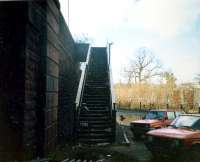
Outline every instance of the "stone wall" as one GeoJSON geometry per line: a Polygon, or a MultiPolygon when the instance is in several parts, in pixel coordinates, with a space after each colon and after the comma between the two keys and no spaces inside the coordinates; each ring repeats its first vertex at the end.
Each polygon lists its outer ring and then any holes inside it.
{"type": "Polygon", "coordinates": [[[0,92],[0,127],[2,131],[0,141],[0,160],[27,159],[38,156],[42,156],[55,149],[57,142],[68,142],[73,139],[74,103],[80,74],[79,65],[75,44],[61,13],[59,4],[57,0],[43,0],[45,1],[0,2],[0,92]]]}
{"type": "Polygon", "coordinates": [[[18,158],[21,156],[20,153],[23,148],[22,142],[24,110],[25,100],[24,96],[25,94],[24,90],[25,82],[24,78],[25,68],[25,60],[24,62],[25,54],[24,50],[25,46],[25,18],[26,20],[25,14],[27,11],[23,3],[19,2],[11,3],[0,2],[0,127],[1,131],[0,140],[0,161],[4,161],[6,159],[18,158]]]}
{"type": "Polygon", "coordinates": [[[59,139],[59,143],[62,143],[68,141],[73,141],[74,116],[75,104],[74,106],[75,101],[76,93],[78,85],[80,73],[79,64],[78,60],[76,60],[76,50],[74,42],[70,33],[68,29],[64,24],[66,23],[61,15],[60,20],[60,33],[59,37],[61,42],[60,53],[60,57],[59,62],[60,60],[59,69],[59,101],[58,122],[59,130],[58,128],[59,139]],[[74,55],[70,54],[74,53],[74,55]],[[63,43],[66,42],[68,43],[63,43]]]}

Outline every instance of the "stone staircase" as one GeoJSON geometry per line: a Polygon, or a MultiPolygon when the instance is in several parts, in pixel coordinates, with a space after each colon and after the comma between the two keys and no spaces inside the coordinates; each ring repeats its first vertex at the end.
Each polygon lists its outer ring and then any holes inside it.
{"type": "Polygon", "coordinates": [[[113,141],[113,134],[114,136],[113,129],[112,106],[110,89],[109,78],[109,72],[107,54],[106,48],[96,47],[91,48],[91,52],[88,64],[88,70],[86,75],[84,89],[82,97],[80,111],[79,116],[79,120],[77,132],[77,139],[79,143],[95,144],[98,143],[109,143],[113,141]]]}
{"type": "Polygon", "coordinates": [[[40,159],[28,161],[25,162],[105,162],[106,160],[105,159],[95,160],[85,160],[87,159],[84,160],[72,158],[67,158],[61,161],[54,160],[44,159],[40,159]]]}

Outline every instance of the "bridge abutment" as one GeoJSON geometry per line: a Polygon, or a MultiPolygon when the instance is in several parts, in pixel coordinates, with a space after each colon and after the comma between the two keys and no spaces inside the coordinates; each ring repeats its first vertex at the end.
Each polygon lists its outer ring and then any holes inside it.
{"type": "Polygon", "coordinates": [[[74,107],[74,103],[80,74],[79,63],[77,59],[77,54],[74,41],[60,11],[59,2],[56,0],[45,0],[42,1],[0,2],[0,92],[0,126],[1,130],[0,147],[0,159],[5,160],[13,160],[17,159],[21,160],[28,159],[38,156],[43,156],[54,150],[58,143],[63,141],[68,143],[73,137],[74,107]]]}

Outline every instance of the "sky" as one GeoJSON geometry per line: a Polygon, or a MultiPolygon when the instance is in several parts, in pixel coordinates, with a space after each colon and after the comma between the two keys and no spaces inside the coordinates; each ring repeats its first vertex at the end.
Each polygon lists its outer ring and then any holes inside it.
{"type": "Polygon", "coordinates": [[[114,83],[119,82],[123,77],[123,70],[128,64],[131,59],[134,59],[137,50],[142,47],[149,48],[155,56],[163,64],[163,70],[170,71],[174,73],[179,83],[189,82],[193,82],[196,75],[200,73],[200,0],[69,0],[69,24],[68,21],[68,0],[60,0],[61,6],[61,10],[65,18],[71,32],[73,36],[82,35],[84,34],[93,39],[93,46],[106,46],[107,42],[113,42],[111,49],[111,61],[114,83]]]}

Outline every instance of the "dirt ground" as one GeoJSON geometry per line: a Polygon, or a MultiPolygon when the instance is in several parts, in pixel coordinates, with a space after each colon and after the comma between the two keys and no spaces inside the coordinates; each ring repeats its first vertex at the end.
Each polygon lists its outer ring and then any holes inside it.
{"type": "Polygon", "coordinates": [[[103,162],[149,162],[152,158],[152,156],[145,146],[142,141],[134,141],[133,138],[132,132],[130,131],[129,124],[132,120],[136,120],[140,118],[144,114],[134,115],[128,114],[124,114],[119,112],[117,113],[116,134],[116,141],[114,144],[102,145],[88,146],[84,145],[72,146],[74,147],[69,146],[62,148],[64,150],[60,150],[54,155],[56,160],[62,160],[64,157],[84,160],[84,159],[88,160],[92,160],[94,161],[99,160],[103,162]],[[125,120],[121,121],[120,122],[120,117],[121,113],[125,118],[125,120]],[[66,153],[63,155],[64,151],[66,153]]]}
{"type": "Polygon", "coordinates": [[[120,126],[117,122],[116,138],[116,142],[112,144],[105,144],[90,146],[86,145],[68,146],[61,148],[59,148],[57,152],[51,155],[53,157],[50,157],[59,161],[63,160],[65,158],[76,159],[97,161],[108,162],[149,162],[151,158],[151,154],[150,153],[146,148],[142,141],[133,141],[132,136],[132,135],[128,126],[124,125],[120,126]],[[126,136],[127,140],[125,139],[124,135],[126,136]]]}
{"type": "MultiPolygon", "coordinates": [[[[179,162],[175,159],[165,159],[161,158],[159,159],[155,159],[145,146],[143,140],[134,140],[133,135],[130,129],[129,124],[132,120],[135,120],[140,119],[143,114],[132,115],[129,113],[127,114],[123,112],[124,113],[119,112],[117,115],[116,132],[116,142],[112,144],[105,144],[89,146],[87,145],[81,145],[71,146],[67,145],[63,147],[58,148],[58,150],[49,156],[50,159],[54,159],[59,162],[67,158],[79,160],[79,159],[83,161],[85,160],[95,162],[179,162]],[[125,120],[121,121],[120,122],[120,117],[121,113],[125,116],[125,120]]],[[[183,162],[185,161],[180,161],[183,162]]]]}
{"type": "MultiPolygon", "coordinates": [[[[116,143],[112,144],[105,144],[89,146],[87,145],[66,146],[58,148],[58,150],[52,154],[47,158],[52,159],[54,160],[50,162],[60,162],[67,158],[72,159],[76,159],[75,161],[71,160],[74,162],[80,162],[79,160],[83,161],[87,160],[87,162],[181,162],[174,159],[164,159],[162,158],[158,159],[154,159],[152,155],[145,146],[143,142],[143,140],[137,141],[136,142],[133,138],[132,132],[130,130],[129,126],[125,125],[120,125],[117,123],[116,139],[116,143]]],[[[189,161],[180,161],[183,162],[191,162],[189,161]]]]}

